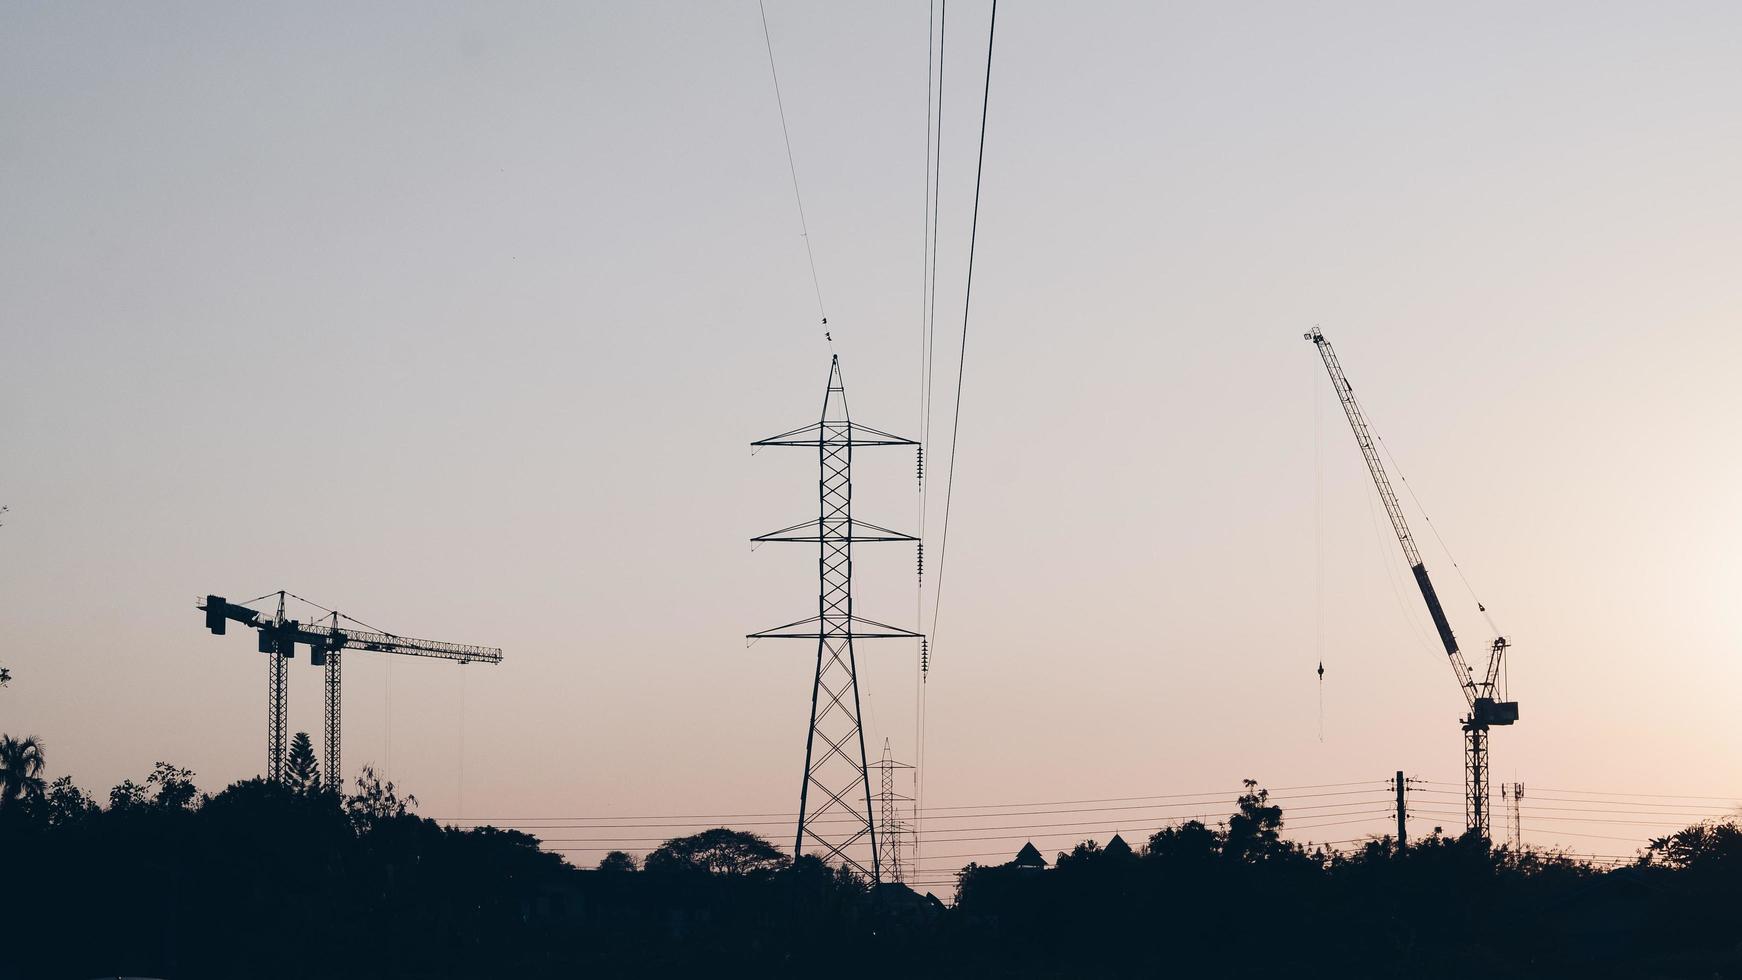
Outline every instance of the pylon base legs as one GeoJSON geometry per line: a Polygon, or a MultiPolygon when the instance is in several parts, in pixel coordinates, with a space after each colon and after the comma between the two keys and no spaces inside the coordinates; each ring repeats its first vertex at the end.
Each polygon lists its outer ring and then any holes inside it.
{"type": "Polygon", "coordinates": [[[851,638],[820,639],[817,672],[814,682],[811,724],[807,739],[805,776],[795,853],[795,857],[811,848],[874,882],[881,880],[862,726],[851,638]]]}

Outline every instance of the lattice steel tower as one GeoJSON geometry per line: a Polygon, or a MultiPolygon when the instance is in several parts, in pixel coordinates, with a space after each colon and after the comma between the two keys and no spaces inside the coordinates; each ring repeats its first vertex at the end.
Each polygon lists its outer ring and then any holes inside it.
{"type": "Polygon", "coordinates": [[[1525,789],[1524,784],[1520,782],[1502,785],[1502,797],[1508,808],[1508,840],[1514,859],[1523,852],[1522,835],[1521,805],[1525,789]]]}
{"type": "MultiPolygon", "coordinates": [[[[268,697],[267,746],[267,780],[276,783],[282,782],[287,752],[287,666],[291,650],[282,649],[275,644],[268,651],[269,693],[268,697]]],[[[277,598],[277,605],[273,623],[274,628],[282,628],[285,624],[285,592],[279,591],[277,598]]],[[[264,637],[260,646],[267,648],[264,637]]]]}
{"type": "Polygon", "coordinates": [[[782,638],[815,640],[817,649],[794,857],[811,849],[875,881],[883,880],[861,717],[854,640],[920,638],[920,634],[856,616],[852,594],[852,546],[859,542],[917,541],[916,537],[853,519],[852,508],[852,463],[855,447],[918,446],[917,442],[851,422],[837,357],[832,357],[820,422],[751,443],[754,447],[778,446],[816,447],[819,461],[819,518],[759,536],[752,541],[815,543],[818,547],[819,592],[816,616],[748,636],[748,640],[782,638]],[[810,800],[814,789],[821,803],[810,800]]]}
{"type": "Polygon", "coordinates": [[[881,869],[888,879],[898,883],[905,883],[905,871],[902,861],[904,826],[900,818],[900,803],[913,801],[911,797],[898,794],[895,788],[895,775],[898,770],[912,770],[911,765],[895,761],[892,756],[889,739],[886,738],[882,756],[877,767],[880,774],[878,859],[881,869]]]}

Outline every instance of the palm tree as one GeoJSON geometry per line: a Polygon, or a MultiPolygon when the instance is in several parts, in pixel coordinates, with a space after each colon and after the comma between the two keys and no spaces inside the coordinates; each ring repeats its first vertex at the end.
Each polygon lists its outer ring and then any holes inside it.
{"type": "Polygon", "coordinates": [[[41,775],[45,764],[41,741],[35,736],[26,736],[21,739],[10,736],[0,736],[0,808],[9,807],[19,800],[40,798],[46,786],[41,775]]]}

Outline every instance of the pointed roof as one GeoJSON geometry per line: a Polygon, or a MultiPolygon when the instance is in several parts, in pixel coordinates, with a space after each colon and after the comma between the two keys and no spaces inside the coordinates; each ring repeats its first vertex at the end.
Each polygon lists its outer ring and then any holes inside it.
{"type": "Polygon", "coordinates": [[[1103,853],[1109,855],[1129,855],[1133,853],[1132,849],[1122,836],[1116,833],[1103,849],[1103,853]]]}
{"type": "Polygon", "coordinates": [[[1031,842],[1027,842],[1010,863],[1012,866],[1026,868],[1046,868],[1046,862],[1040,853],[1031,842]]]}

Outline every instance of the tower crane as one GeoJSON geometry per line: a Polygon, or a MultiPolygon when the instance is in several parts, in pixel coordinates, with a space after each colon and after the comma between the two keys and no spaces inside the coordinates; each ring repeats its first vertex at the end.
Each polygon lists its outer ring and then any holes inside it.
{"type": "Polygon", "coordinates": [[[282,781],[286,752],[286,669],[298,643],[308,646],[311,665],[324,668],[324,763],[328,785],[336,790],[340,784],[341,678],[342,653],[346,650],[363,651],[448,660],[464,664],[476,661],[495,665],[503,660],[501,649],[413,638],[340,624],[341,619],[350,620],[336,611],[320,618],[330,621],[303,623],[285,618],[285,591],[278,591],[276,613],[269,616],[246,605],[231,603],[221,596],[208,595],[196,604],[205,614],[205,625],[213,634],[224,635],[228,622],[234,621],[258,631],[258,651],[270,655],[268,664],[267,777],[274,782],[282,781]]]}
{"type": "Polygon", "coordinates": [[[1518,703],[1496,696],[1505,656],[1510,644],[1504,635],[1493,638],[1484,674],[1476,676],[1460,649],[1384,467],[1370,429],[1331,344],[1316,327],[1303,337],[1314,343],[1326,367],[1371,476],[1455,674],[1469,713],[1459,722],[1465,735],[1465,800],[1467,829],[1487,841],[1490,837],[1488,734],[1490,726],[1509,726],[1519,719],[1518,703]]]}

